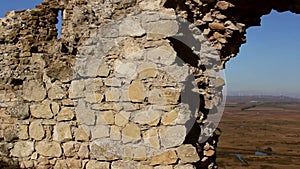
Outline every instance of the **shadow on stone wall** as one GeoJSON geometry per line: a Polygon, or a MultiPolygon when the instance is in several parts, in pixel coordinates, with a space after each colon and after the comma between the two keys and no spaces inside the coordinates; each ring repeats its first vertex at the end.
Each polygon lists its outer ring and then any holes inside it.
{"type": "Polygon", "coordinates": [[[5,158],[1,158],[0,156],[0,168],[3,169],[20,169],[20,165],[19,167],[18,163],[15,162],[10,159],[5,158]]]}

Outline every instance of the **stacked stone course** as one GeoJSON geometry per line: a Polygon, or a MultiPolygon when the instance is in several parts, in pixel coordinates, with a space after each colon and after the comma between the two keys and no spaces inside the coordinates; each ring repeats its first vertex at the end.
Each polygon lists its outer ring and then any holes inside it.
{"type": "Polygon", "coordinates": [[[264,4],[258,10],[252,11],[255,6],[247,7],[247,3],[233,0],[222,1],[214,0],[123,0],[44,0],[43,3],[30,10],[8,12],[5,18],[0,18],[0,146],[0,167],[5,167],[4,163],[22,168],[42,168],[131,169],[170,169],[217,168],[216,159],[216,148],[220,131],[216,130],[204,143],[199,141],[208,129],[200,131],[207,122],[208,113],[217,110],[223,99],[222,88],[225,82],[221,77],[211,75],[224,67],[225,62],[237,54],[239,46],[245,42],[244,32],[249,26],[256,25],[261,15],[266,14],[273,8],[283,11],[288,10],[299,12],[299,2],[290,0],[284,7],[277,0],[273,5],[253,0],[257,4],[264,4]],[[194,54],[183,52],[184,47],[171,38],[185,26],[176,17],[181,17],[189,21],[187,28],[192,32],[191,36],[201,42],[201,46],[190,49],[194,54]],[[191,111],[188,103],[182,102],[182,92],[184,92],[189,75],[193,76],[193,92],[199,100],[198,112],[191,111]],[[58,21],[58,14],[61,10],[63,22],[60,38],[57,38],[58,31],[55,25],[58,21]],[[183,62],[181,66],[175,64],[178,58],[183,62]]]}

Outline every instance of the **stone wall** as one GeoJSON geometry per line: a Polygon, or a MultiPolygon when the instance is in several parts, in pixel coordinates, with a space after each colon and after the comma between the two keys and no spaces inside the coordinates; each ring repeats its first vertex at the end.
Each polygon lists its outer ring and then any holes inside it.
{"type": "Polygon", "coordinates": [[[15,165],[24,168],[63,168],[132,169],[137,168],[146,169],[217,168],[216,159],[216,149],[220,131],[216,126],[221,114],[224,101],[222,91],[224,83],[220,71],[228,60],[236,55],[241,44],[246,42],[244,34],[247,28],[260,23],[260,17],[274,9],[281,11],[289,10],[299,12],[299,2],[290,0],[285,2],[274,0],[272,4],[255,0],[242,1],[229,0],[225,1],[209,0],[123,0],[45,0],[42,4],[31,10],[9,12],[5,18],[0,18],[0,61],[1,65],[0,80],[0,152],[2,168],[15,165]],[[60,10],[63,14],[63,22],[60,39],[57,38],[58,32],[55,26],[60,10]]]}

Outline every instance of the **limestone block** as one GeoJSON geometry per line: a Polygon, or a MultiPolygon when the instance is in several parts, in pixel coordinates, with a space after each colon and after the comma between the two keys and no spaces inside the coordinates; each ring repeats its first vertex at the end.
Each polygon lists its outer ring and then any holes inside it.
{"type": "Polygon", "coordinates": [[[27,157],[29,156],[33,153],[34,149],[34,143],[29,141],[19,141],[21,142],[16,142],[13,149],[11,151],[11,156],[18,157],[27,157]]]}
{"type": "Polygon", "coordinates": [[[130,115],[132,113],[128,112],[122,111],[119,113],[115,114],[115,123],[116,125],[121,127],[126,125],[129,121],[130,115]]]}
{"type": "Polygon", "coordinates": [[[57,121],[63,121],[72,120],[74,117],[75,111],[73,109],[66,107],[62,108],[62,110],[58,113],[57,117],[57,121]]]}
{"type": "Polygon", "coordinates": [[[97,140],[90,143],[90,154],[91,158],[94,158],[98,160],[105,160],[110,161],[115,160],[120,158],[120,155],[122,151],[120,149],[120,144],[119,142],[115,142],[109,139],[100,139],[102,140],[97,140]]]}
{"type": "Polygon", "coordinates": [[[147,157],[146,148],[141,146],[141,147],[134,148],[133,153],[133,160],[139,161],[143,161],[147,159],[147,157]]]}
{"type": "Polygon", "coordinates": [[[91,93],[85,93],[85,101],[89,103],[99,103],[103,101],[104,97],[104,95],[100,93],[96,93],[95,92],[91,93]]]}
{"type": "Polygon", "coordinates": [[[95,124],[95,114],[94,112],[89,105],[87,105],[84,101],[80,100],[79,100],[78,104],[75,108],[76,117],[78,122],[80,123],[78,124],[93,125],[95,124]]]}
{"type": "Polygon", "coordinates": [[[59,123],[55,125],[54,128],[53,136],[53,140],[57,141],[62,142],[68,141],[72,139],[72,135],[70,127],[70,125],[65,123],[59,123]]]}
{"type": "Polygon", "coordinates": [[[175,126],[161,127],[159,130],[159,134],[161,145],[162,147],[167,148],[178,146],[182,144],[185,138],[186,134],[186,128],[183,126],[181,126],[177,125],[179,126],[175,126]]]}
{"type": "Polygon", "coordinates": [[[62,145],[63,151],[65,156],[68,157],[77,157],[77,152],[79,151],[80,143],[79,143],[72,141],[71,142],[67,142],[62,145]]]}
{"type": "Polygon", "coordinates": [[[148,34],[153,34],[162,35],[162,37],[168,37],[174,35],[176,35],[179,29],[179,26],[176,20],[158,20],[160,21],[146,23],[142,25],[148,34]]]}
{"type": "Polygon", "coordinates": [[[82,143],[78,151],[78,156],[82,159],[90,158],[89,157],[89,152],[88,143],[82,143]]]}
{"type": "MultiPolygon", "coordinates": [[[[21,120],[23,120],[29,117],[29,105],[26,103],[15,102],[11,108],[8,113],[11,117],[17,118],[21,120]]],[[[3,107],[7,107],[5,106],[0,106],[3,107]]]]}
{"type": "Polygon", "coordinates": [[[132,161],[114,161],[111,166],[111,169],[138,169],[138,162],[132,161]]]}
{"type": "Polygon", "coordinates": [[[93,126],[92,125],[91,130],[92,139],[98,139],[100,138],[109,137],[109,132],[110,128],[108,126],[104,125],[95,125],[97,126],[93,126]]]}
{"type": "Polygon", "coordinates": [[[117,77],[125,77],[127,79],[131,79],[136,76],[137,72],[136,73],[137,65],[134,63],[122,63],[121,61],[117,61],[115,65],[115,72],[117,77]]]}
{"type": "Polygon", "coordinates": [[[161,0],[142,0],[144,1],[139,0],[139,7],[144,10],[157,10],[159,9],[161,4],[161,0]]]}
{"type": "Polygon", "coordinates": [[[32,116],[36,118],[40,118],[49,119],[53,117],[53,114],[50,108],[50,101],[46,100],[45,100],[40,104],[35,104],[30,106],[30,111],[32,116]]]}
{"type": "Polygon", "coordinates": [[[121,128],[117,126],[111,126],[110,135],[110,139],[115,140],[121,140],[121,128]]]}
{"type": "Polygon", "coordinates": [[[199,161],[200,159],[195,147],[194,147],[191,145],[181,145],[181,146],[177,148],[177,154],[179,158],[182,163],[193,163],[199,161]]]}
{"type": "Polygon", "coordinates": [[[80,125],[75,131],[74,138],[75,136],[75,140],[80,141],[88,141],[90,137],[90,129],[89,127],[84,125],[80,125]]]}
{"type": "Polygon", "coordinates": [[[18,134],[18,138],[24,140],[28,139],[29,135],[28,132],[28,126],[26,125],[20,125],[19,128],[18,134]]]}
{"type": "Polygon", "coordinates": [[[158,138],[158,129],[156,128],[150,128],[150,129],[143,132],[143,136],[144,142],[147,146],[157,149],[160,149],[160,142],[158,138]]]}
{"type": "Polygon", "coordinates": [[[212,29],[217,30],[224,30],[225,28],[224,24],[223,23],[211,22],[213,23],[209,23],[209,27],[212,29]]]}
{"type": "Polygon", "coordinates": [[[135,142],[141,139],[141,134],[139,126],[134,123],[130,123],[128,124],[123,128],[122,133],[122,142],[125,143],[131,142],[135,142]]]}
{"type": "Polygon", "coordinates": [[[107,78],[109,79],[105,79],[104,82],[105,86],[114,87],[121,87],[122,85],[122,80],[121,80],[117,78],[107,78]]]}
{"type": "Polygon", "coordinates": [[[84,97],[85,96],[84,91],[84,89],[85,85],[83,80],[73,80],[71,83],[69,90],[69,98],[73,99],[80,98],[84,97]]]}
{"type": "Polygon", "coordinates": [[[120,101],[121,95],[121,90],[117,88],[108,88],[105,92],[105,100],[109,102],[110,101],[115,102],[120,101]]]}
{"type": "Polygon", "coordinates": [[[164,152],[153,156],[150,161],[150,165],[162,165],[175,164],[177,162],[178,158],[176,154],[175,150],[169,150],[164,152]]]}
{"type": "Polygon", "coordinates": [[[172,111],[164,113],[162,116],[161,123],[164,125],[174,125],[176,124],[176,120],[178,117],[178,111],[174,110],[172,110],[172,111]]]}
{"type": "Polygon", "coordinates": [[[53,100],[58,99],[63,99],[65,97],[66,93],[59,85],[60,84],[53,84],[50,89],[49,88],[48,95],[49,99],[53,100]]]}
{"type": "Polygon", "coordinates": [[[96,114],[96,118],[97,118],[96,124],[113,124],[115,123],[114,114],[116,112],[112,111],[102,111],[94,113],[96,114]]]}
{"type": "Polygon", "coordinates": [[[133,117],[133,121],[139,124],[146,125],[155,126],[159,123],[161,116],[162,112],[157,110],[144,110],[146,111],[142,111],[134,113],[133,117]]]}
{"type": "Polygon", "coordinates": [[[133,81],[129,87],[129,99],[133,102],[143,102],[145,98],[145,89],[143,83],[140,81],[133,81]]]}
{"type": "Polygon", "coordinates": [[[164,46],[162,46],[155,48],[151,48],[146,50],[145,53],[147,60],[151,61],[151,62],[159,64],[170,65],[175,62],[177,56],[176,53],[172,47],[168,45],[164,46]]]}
{"type": "Polygon", "coordinates": [[[50,142],[43,141],[39,142],[36,142],[35,146],[35,150],[38,151],[36,152],[44,156],[51,157],[60,157],[62,155],[62,151],[59,143],[55,142],[50,142]]]}
{"type": "Polygon", "coordinates": [[[176,169],[195,169],[195,167],[194,166],[190,164],[185,164],[187,165],[177,165],[173,168],[176,169]]]}
{"type": "Polygon", "coordinates": [[[101,162],[94,160],[89,160],[87,164],[86,165],[86,169],[110,169],[110,164],[107,162],[101,162]]]}
{"type": "Polygon", "coordinates": [[[46,90],[44,86],[41,82],[31,80],[31,81],[26,82],[26,80],[23,85],[23,98],[28,101],[41,101],[45,99],[46,95],[46,90]]]}
{"type": "Polygon", "coordinates": [[[36,140],[41,140],[43,139],[45,135],[45,131],[43,126],[42,125],[40,121],[34,121],[30,124],[29,129],[29,133],[30,137],[36,140]]]}
{"type": "Polygon", "coordinates": [[[122,36],[133,36],[131,37],[141,36],[145,34],[146,33],[144,29],[143,29],[139,20],[139,18],[131,16],[129,16],[123,20],[119,26],[119,35],[122,36]]]}

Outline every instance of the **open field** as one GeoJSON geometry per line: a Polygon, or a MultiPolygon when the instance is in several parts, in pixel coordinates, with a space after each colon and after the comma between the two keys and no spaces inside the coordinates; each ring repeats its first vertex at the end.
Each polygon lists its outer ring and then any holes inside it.
{"type": "Polygon", "coordinates": [[[228,100],[222,120],[219,125],[223,132],[220,139],[218,150],[218,156],[217,160],[221,169],[300,169],[300,100],[271,98],[263,99],[256,101],[255,98],[232,98],[228,100]],[[241,160],[239,160],[236,154],[241,154],[241,160]]]}

